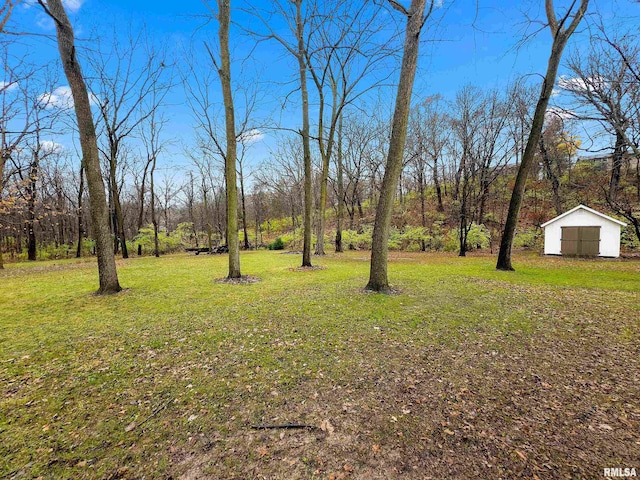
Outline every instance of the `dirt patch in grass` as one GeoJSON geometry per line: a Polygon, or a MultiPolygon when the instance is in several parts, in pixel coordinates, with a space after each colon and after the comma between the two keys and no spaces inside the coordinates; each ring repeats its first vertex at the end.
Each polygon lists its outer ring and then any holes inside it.
{"type": "Polygon", "coordinates": [[[230,284],[250,284],[257,283],[261,281],[261,279],[257,277],[249,275],[244,275],[239,278],[231,278],[227,277],[215,280],[215,283],[230,284]]]}
{"type": "Polygon", "coordinates": [[[315,266],[307,267],[308,266],[294,267],[288,268],[289,271],[298,272],[304,272],[320,270],[325,270],[329,267],[326,266],[316,265],[315,266]]]}

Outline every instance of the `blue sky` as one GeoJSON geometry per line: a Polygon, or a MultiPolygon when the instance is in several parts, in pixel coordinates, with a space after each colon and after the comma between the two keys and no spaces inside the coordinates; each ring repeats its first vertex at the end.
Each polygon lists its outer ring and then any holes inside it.
{"type": "MultiPolygon", "coordinates": [[[[445,1],[438,10],[438,23],[432,22],[425,35],[414,92],[416,98],[439,94],[450,100],[461,87],[470,84],[483,88],[499,88],[526,74],[533,81],[538,81],[535,74],[544,73],[551,41],[548,30],[541,31],[520,48],[515,47],[523,36],[537,28],[526,22],[526,17],[544,21],[543,0],[524,0],[520,2],[469,0],[445,1]]],[[[116,24],[131,25],[134,30],[144,24],[153,38],[175,54],[178,68],[191,44],[195,44],[193,56],[206,65],[201,40],[208,37],[215,43],[215,22],[204,26],[202,17],[207,11],[201,1],[181,2],[158,0],[65,0],[82,48],[92,48],[88,38],[109,37],[116,24]]],[[[259,89],[263,94],[256,112],[260,124],[267,126],[282,123],[284,127],[298,128],[298,95],[294,92],[285,112],[280,112],[282,97],[292,87],[275,84],[295,80],[295,64],[277,43],[265,42],[253,51],[253,62],[244,64],[247,78],[252,75],[259,78],[259,89]]],[[[168,97],[170,126],[167,130],[176,140],[164,163],[185,164],[181,145],[193,142],[193,115],[186,104],[184,90],[178,85],[168,97]]],[[[637,23],[640,3],[633,0],[591,0],[590,13],[599,12],[605,23],[619,23],[628,28],[637,23]]],[[[37,5],[19,7],[13,20],[19,30],[47,34],[54,34],[53,25],[37,5]]],[[[58,61],[56,46],[50,37],[18,37],[23,49],[30,53],[31,61],[44,64],[58,61]]],[[[264,135],[251,149],[252,163],[256,164],[266,159],[270,148],[274,146],[274,133],[267,128],[262,131],[264,135]]],[[[233,53],[236,59],[244,58],[253,46],[252,40],[239,36],[237,27],[232,41],[233,53]]],[[[583,28],[570,42],[566,52],[586,46],[587,32],[583,28]]],[[[394,88],[385,88],[379,95],[391,105],[395,96],[394,88]]],[[[247,15],[233,9],[232,18],[241,23],[247,21],[247,15]]],[[[212,95],[219,97],[219,84],[211,84],[212,95]]],[[[240,67],[236,62],[232,74],[238,80],[240,67]]],[[[556,0],[557,11],[569,2],[556,0]]],[[[62,76],[57,87],[63,87],[67,84],[62,76]]],[[[242,4],[232,0],[232,7],[242,4]]]]}

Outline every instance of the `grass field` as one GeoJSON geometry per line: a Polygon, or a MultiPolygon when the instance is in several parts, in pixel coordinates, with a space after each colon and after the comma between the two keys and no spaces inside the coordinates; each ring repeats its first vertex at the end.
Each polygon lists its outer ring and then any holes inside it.
{"type": "Polygon", "coordinates": [[[232,285],[214,282],[226,274],[226,257],[177,255],[160,258],[138,258],[118,263],[123,293],[109,297],[96,297],[97,275],[94,261],[64,261],[9,265],[0,274],[0,478],[202,478],[341,479],[602,478],[604,467],[640,467],[640,262],[563,260],[524,255],[515,257],[516,273],[496,272],[494,256],[460,258],[439,254],[392,253],[389,272],[397,295],[387,296],[363,292],[368,272],[368,252],[356,252],[313,259],[325,269],[296,272],[301,257],[273,252],[242,253],[243,273],[261,278],[259,283],[232,285]],[[256,429],[251,427],[290,424],[309,425],[299,429],[256,429]]]}

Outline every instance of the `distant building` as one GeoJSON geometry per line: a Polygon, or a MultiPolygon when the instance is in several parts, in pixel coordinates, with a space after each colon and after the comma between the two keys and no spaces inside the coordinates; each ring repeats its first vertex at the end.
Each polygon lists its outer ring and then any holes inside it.
{"type": "MultiPolygon", "coordinates": [[[[612,152],[607,154],[577,157],[575,166],[582,165],[591,165],[594,169],[604,171],[611,171],[613,168],[613,156],[612,152]]],[[[634,163],[629,162],[636,157],[630,152],[624,152],[622,156],[622,165],[626,165],[633,170],[635,169],[634,163]]]]}
{"type": "Polygon", "coordinates": [[[545,232],[545,238],[544,251],[545,255],[581,256],[588,257],[610,257],[617,258],[620,254],[620,245],[621,227],[627,226],[625,223],[596,211],[583,205],[578,206],[541,225],[545,232]]]}
{"type": "Polygon", "coordinates": [[[613,165],[613,157],[611,154],[605,155],[588,156],[578,157],[575,163],[576,166],[580,165],[580,164],[593,166],[592,167],[597,170],[611,170],[613,165]]]}

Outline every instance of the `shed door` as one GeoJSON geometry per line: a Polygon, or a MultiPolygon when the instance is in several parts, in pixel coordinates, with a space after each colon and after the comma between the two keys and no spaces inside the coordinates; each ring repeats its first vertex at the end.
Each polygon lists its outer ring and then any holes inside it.
{"type": "Polygon", "coordinates": [[[574,256],[578,254],[578,231],[580,227],[562,227],[561,247],[561,251],[562,255],[574,256]]]}
{"type": "Polygon", "coordinates": [[[562,255],[573,256],[596,256],[599,254],[600,234],[600,226],[593,227],[562,227],[561,250],[562,255]]]}
{"type": "Polygon", "coordinates": [[[600,234],[600,227],[579,227],[578,234],[579,239],[578,242],[578,255],[585,256],[596,256],[599,254],[600,234]]]}

